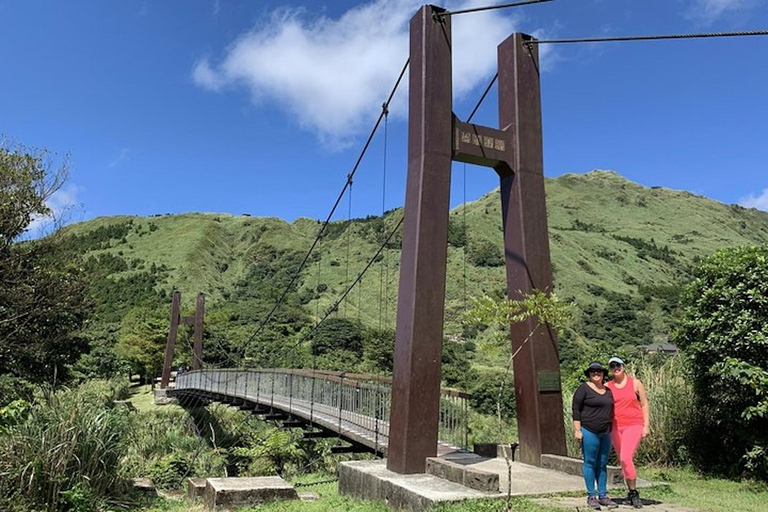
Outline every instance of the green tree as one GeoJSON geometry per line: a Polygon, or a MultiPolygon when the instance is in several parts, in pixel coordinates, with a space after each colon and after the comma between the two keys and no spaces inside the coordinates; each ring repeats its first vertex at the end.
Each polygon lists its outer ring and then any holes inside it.
{"type": "Polygon", "coordinates": [[[345,350],[359,357],[363,357],[363,347],[365,336],[365,330],[361,323],[343,318],[329,318],[318,327],[312,337],[312,355],[322,355],[329,352],[337,350],[345,350]]]}
{"type": "Polygon", "coordinates": [[[72,262],[62,258],[57,249],[60,239],[55,233],[40,240],[20,241],[35,220],[55,216],[46,203],[65,181],[67,174],[66,163],[54,170],[46,152],[29,150],[23,147],[8,147],[0,142],[0,374],[6,373],[35,381],[64,379],[68,368],[87,348],[87,343],[77,334],[86,319],[87,304],[85,283],[82,271],[72,262]]]}
{"type": "Polygon", "coordinates": [[[165,317],[167,313],[159,309],[155,310],[142,307],[135,307],[122,319],[118,342],[115,347],[116,353],[130,365],[131,371],[145,377],[151,377],[161,372],[164,358],[164,353],[168,335],[168,321],[165,317]]]}
{"type": "Polygon", "coordinates": [[[768,465],[765,455],[768,444],[768,246],[723,249],[704,261],[697,270],[695,280],[686,288],[683,299],[684,312],[676,333],[676,342],[690,357],[694,390],[702,413],[691,441],[696,462],[705,468],[732,473],[741,470],[749,470],[763,478],[768,478],[768,465]]]}

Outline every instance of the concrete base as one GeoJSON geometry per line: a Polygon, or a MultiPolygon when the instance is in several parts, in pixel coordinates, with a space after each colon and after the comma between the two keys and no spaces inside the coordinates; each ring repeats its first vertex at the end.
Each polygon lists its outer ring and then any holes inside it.
{"type": "Polygon", "coordinates": [[[205,497],[205,508],[210,511],[221,510],[227,510],[235,507],[251,505],[270,501],[299,499],[294,487],[279,477],[234,478],[210,478],[206,480],[205,497]]]}
{"type": "Polygon", "coordinates": [[[153,388],[154,401],[156,405],[165,405],[170,404],[175,402],[175,400],[167,395],[168,389],[153,388]]]}
{"type": "Polygon", "coordinates": [[[339,474],[339,493],[357,498],[384,502],[397,509],[425,510],[441,502],[459,501],[471,498],[486,498],[494,495],[465,487],[462,485],[444,480],[433,475],[423,474],[403,475],[387,470],[385,460],[375,460],[371,461],[354,461],[341,463],[339,474]]]}
{"type": "MultiPolygon", "coordinates": [[[[499,479],[496,492],[485,492],[429,474],[403,475],[386,470],[386,460],[343,462],[339,474],[339,493],[363,499],[386,502],[393,508],[417,510],[425,510],[443,502],[506,497],[508,491],[512,496],[539,495],[567,492],[586,492],[583,477],[516,462],[507,463],[505,459],[481,457],[473,453],[455,452],[438,458],[445,461],[439,464],[444,476],[450,472],[455,480],[462,478],[465,482],[468,475],[494,475],[499,479]]],[[[638,480],[638,488],[651,485],[646,481],[638,480]]],[[[610,484],[613,489],[623,487],[610,484]]]]}
{"type": "Polygon", "coordinates": [[[482,458],[472,453],[468,453],[457,456],[433,457],[426,460],[426,473],[482,492],[499,493],[499,475],[493,472],[486,471],[472,467],[472,463],[482,458]]]}
{"type": "Polygon", "coordinates": [[[187,497],[192,500],[199,498],[204,498],[206,486],[207,483],[205,478],[187,478],[187,497]]]}
{"type": "Polygon", "coordinates": [[[155,486],[152,480],[148,478],[132,478],[132,485],[135,490],[148,493],[155,493],[155,486]]]}

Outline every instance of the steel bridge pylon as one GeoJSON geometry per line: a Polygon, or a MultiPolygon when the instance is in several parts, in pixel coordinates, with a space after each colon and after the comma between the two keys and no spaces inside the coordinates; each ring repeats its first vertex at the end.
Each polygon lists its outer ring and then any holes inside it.
{"type": "MultiPolygon", "coordinates": [[[[551,270],[544,188],[541,113],[538,50],[531,36],[515,33],[498,46],[499,129],[461,122],[452,112],[451,20],[442,8],[425,4],[410,21],[410,48],[408,166],[398,302],[388,469],[398,473],[424,473],[427,458],[437,454],[440,376],[444,311],[451,162],[455,160],[494,168],[500,179],[508,296],[514,299],[536,290],[551,290],[551,270]]],[[[514,363],[521,461],[539,466],[541,453],[566,454],[557,341],[552,329],[536,329],[534,319],[510,325],[512,350],[519,351],[514,363]]]]}

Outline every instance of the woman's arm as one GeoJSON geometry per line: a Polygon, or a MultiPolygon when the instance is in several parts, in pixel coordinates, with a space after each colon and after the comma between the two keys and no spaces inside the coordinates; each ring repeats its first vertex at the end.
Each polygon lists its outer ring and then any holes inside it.
{"type": "Polygon", "coordinates": [[[581,412],[583,408],[583,404],[585,397],[585,391],[582,387],[578,387],[574,394],[572,404],[572,414],[574,433],[575,439],[580,442],[582,439],[583,435],[581,431],[581,412]]]}
{"type": "Polygon", "coordinates": [[[635,378],[634,381],[634,387],[639,399],[643,415],[643,431],[642,436],[645,437],[649,435],[650,431],[649,404],[647,394],[645,388],[640,380],[635,378]]]}

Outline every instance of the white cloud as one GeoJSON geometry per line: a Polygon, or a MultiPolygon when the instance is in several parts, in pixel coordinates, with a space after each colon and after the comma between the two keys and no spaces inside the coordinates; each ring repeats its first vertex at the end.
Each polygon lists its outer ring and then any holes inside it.
{"type": "Polygon", "coordinates": [[[69,215],[79,206],[78,196],[81,189],[77,185],[69,184],[55,192],[46,202],[46,204],[50,210],[49,214],[44,216],[40,215],[34,216],[26,231],[32,238],[47,235],[51,230],[60,225],[66,224],[69,219],[69,215]]]}
{"type": "Polygon", "coordinates": [[[687,13],[687,17],[697,20],[706,24],[710,23],[726,13],[743,10],[752,7],[762,0],[693,0],[692,4],[687,13]]]}
{"type": "Polygon", "coordinates": [[[765,188],[760,195],[750,195],[739,200],[739,204],[744,207],[749,208],[754,208],[765,211],[768,211],[768,188],[765,188]]]}
{"type": "MultiPolygon", "coordinates": [[[[282,8],[272,12],[253,28],[236,39],[218,62],[203,57],[195,64],[192,75],[195,84],[213,91],[228,90],[234,86],[244,86],[249,90],[255,103],[272,102],[292,117],[305,130],[315,132],[321,141],[336,146],[350,142],[355,135],[366,132],[380,112],[380,105],[387,97],[408,55],[408,22],[423,2],[419,0],[374,0],[349,10],[338,18],[311,15],[307,10],[282,8]]],[[[452,20],[454,63],[454,97],[459,98],[480,84],[485,84],[496,70],[496,46],[514,31],[516,20],[507,12],[498,10],[457,17],[452,20]]],[[[401,117],[406,114],[405,83],[401,85],[390,112],[401,117]]],[[[489,4],[487,0],[445,2],[450,10],[489,4]]]]}

